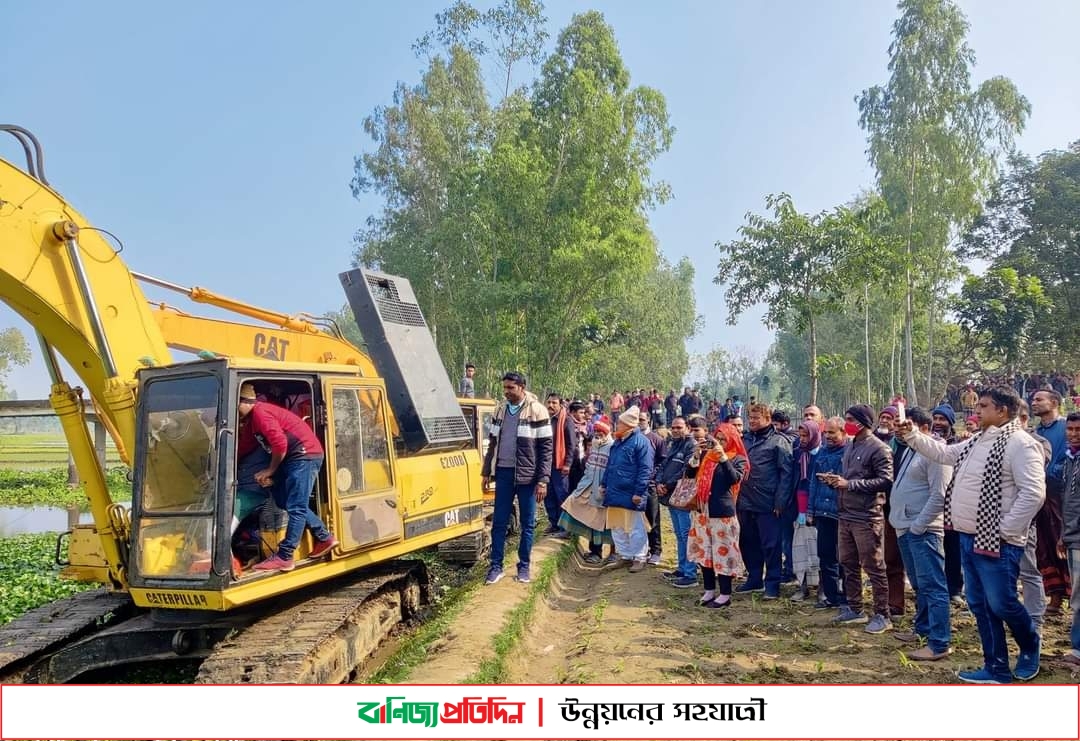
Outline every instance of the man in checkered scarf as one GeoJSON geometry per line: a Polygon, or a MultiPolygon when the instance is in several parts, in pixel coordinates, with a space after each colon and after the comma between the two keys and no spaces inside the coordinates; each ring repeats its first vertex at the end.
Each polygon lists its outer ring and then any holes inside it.
{"type": "Polygon", "coordinates": [[[984,656],[984,668],[957,673],[964,682],[983,684],[1006,684],[1015,679],[1030,680],[1039,672],[1040,638],[1032,618],[1017,597],[1017,580],[1030,524],[1045,499],[1044,457],[1040,444],[1031,436],[1023,433],[1016,419],[1020,400],[1010,387],[983,389],[977,403],[980,430],[965,443],[949,446],[904,422],[897,428],[909,447],[933,462],[953,466],[954,474],[945,492],[944,527],[959,532],[967,602],[976,619],[984,656]],[[1021,651],[1015,667],[1011,672],[1004,628],[1007,624],[1021,651]]]}

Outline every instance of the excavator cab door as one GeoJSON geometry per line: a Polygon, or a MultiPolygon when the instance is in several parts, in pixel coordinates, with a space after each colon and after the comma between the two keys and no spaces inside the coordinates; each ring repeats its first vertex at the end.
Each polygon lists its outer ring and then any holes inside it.
{"type": "Polygon", "coordinates": [[[173,586],[191,588],[200,583],[224,583],[230,564],[227,539],[218,538],[224,511],[220,496],[228,467],[232,465],[232,440],[227,440],[229,413],[226,392],[229,373],[225,361],[214,360],[140,370],[132,511],[133,556],[131,567],[132,586],[173,586]]]}
{"type": "Polygon", "coordinates": [[[403,535],[396,478],[396,469],[388,422],[389,417],[385,385],[374,379],[337,378],[324,380],[323,390],[327,413],[327,424],[325,436],[326,458],[331,503],[335,513],[335,528],[341,550],[346,553],[401,539],[403,535]]]}

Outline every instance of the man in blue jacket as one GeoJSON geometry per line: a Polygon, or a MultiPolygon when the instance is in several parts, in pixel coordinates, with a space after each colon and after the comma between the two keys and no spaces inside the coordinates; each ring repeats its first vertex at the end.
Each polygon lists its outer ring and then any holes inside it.
{"type": "Polygon", "coordinates": [[[818,552],[821,576],[821,590],[815,607],[819,609],[835,608],[847,603],[841,585],[841,576],[838,555],[838,534],[839,522],[837,492],[823,481],[823,476],[840,474],[843,470],[842,459],[848,443],[843,418],[835,416],[824,422],[824,443],[814,460],[810,484],[807,518],[807,523],[816,526],[818,533],[818,552]]]}
{"type": "Polygon", "coordinates": [[[653,447],[638,427],[639,410],[635,405],[619,415],[606,470],[601,481],[601,492],[604,504],[608,509],[608,521],[616,550],[623,561],[633,561],[629,571],[636,573],[644,570],[649,551],[648,536],[644,511],[648,496],[648,486],[654,466],[653,447]]]}
{"type": "Polygon", "coordinates": [[[740,528],[740,548],[748,574],[747,581],[735,591],[742,593],[764,590],[764,599],[771,600],[779,598],[781,580],[781,518],[792,495],[793,456],[790,442],[773,428],[769,405],[755,403],[750,406],[748,412],[749,431],[744,437],[750,465],[749,475],[742,484],[737,504],[737,512],[740,528]]]}

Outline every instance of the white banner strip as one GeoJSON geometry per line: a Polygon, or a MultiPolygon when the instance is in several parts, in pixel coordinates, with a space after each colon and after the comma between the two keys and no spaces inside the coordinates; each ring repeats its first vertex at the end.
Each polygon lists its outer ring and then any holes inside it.
{"type": "Polygon", "coordinates": [[[1075,685],[968,686],[964,685],[508,685],[500,686],[454,685],[227,686],[219,685],[153,686],[80,685],[52,686],[0,686],[0,738],[5,739],[375,739],[873,739],[1080,739],[1080,688],[1075,685]]]}

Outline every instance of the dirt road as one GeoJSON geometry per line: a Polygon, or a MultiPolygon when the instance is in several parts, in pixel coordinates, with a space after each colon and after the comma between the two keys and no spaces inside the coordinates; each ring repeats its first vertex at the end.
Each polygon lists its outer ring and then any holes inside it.
{"type": "MultiPolygon", "coordinates": [[[[538,610],[513,662],[511,681],[575,683],[951,683],[957,670],[981,666],[982,658],[974,618],[965,610],[953,609],[953,657],[936,663],[911,663],[902,653],[909,648],[890,634],[869,635],[861,625],[835,627],[830,622],[836,611],[814,609],[812,601],[792,602],[786,587],[779,601],[765,602],[757,595],[737,595],[731,609],[711,610],[697,606],[700,590],[672,588],[658,574],[674,566],[670,554],[663,565],[633,575],[624,567],[590,568],[579,559],[571,559],[561,571],[548,597],[538,610]]],[[[1044,668],[1036,682],[1069,683],[1078,681],[1075,674],[1046,660],[1068,649],[1068,617],[1048,621],[1044,633],[1044,668]]],[[[896,619],[897,630],[909,630],[914,601],[909,594],[908,616],[896,619]]]]}

